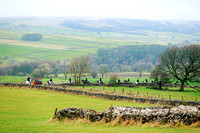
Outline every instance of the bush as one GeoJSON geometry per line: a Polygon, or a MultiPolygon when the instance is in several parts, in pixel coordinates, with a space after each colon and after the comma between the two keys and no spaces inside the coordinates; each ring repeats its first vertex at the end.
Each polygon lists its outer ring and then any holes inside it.
{"type": "Polygon", "coordinates": [[[41,40],[43,36],[41,34],[35,33],[31,33],[33,34],[27,34],[23,35],[21,39],[27,41],[40,41],[41,40]]]}
{"type": "Polygon", "coordinates": [[[118,77],[117,74],[111,74],[110,79],[110,85],[112,86],[116,86],[117,85],[117,81],[118,77]]]}
{"type": "Polygon", "coordinates": [[[38,70],[40,69],[35,69],[31,74],[32,77],[35,78],[41,78],[42,76],[40,71],[38,70]]]}
{"type": "Polygon", "coordinates": [[[17,76],[23,76],[25,75],[21,72],[17,73],[17,76]]]}
{"type": "Polygon", "coordinates": [[[90,73],[93,78],[96,78],[98,73],[94,70],[92,71],[90,72],[92,73],[90,73]]]}
{"type": "Polygon", "coordinates": [[[58,77],[58,74],[56,73],[55,72],[54,77],[58,77]]]}

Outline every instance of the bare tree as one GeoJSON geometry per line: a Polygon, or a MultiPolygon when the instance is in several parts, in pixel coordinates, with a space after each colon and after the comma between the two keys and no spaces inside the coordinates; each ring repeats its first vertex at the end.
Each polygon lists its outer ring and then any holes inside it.
{"type": "Polygon", "coordinates": [[[142,77],[143,69],[142,68],[138,68],[137,71],[139,75],[140,79],[142,77]]]}
{"type": "Polygon", "coordinates": [[[64,68],[63,71],[65,78],[66,79],[67,79],[67,75],[70,73],[69,68],[64,68]]]}
{"type": "Polygon", "coordinates": [[[37,78],[41,77],[42,78],[47,77],[53,72],[53,68],[49,65],[51,64],[45,63],[43,63],[39,65],[38,68],[37,68],[31,73],[32,77],[37,78]]]}
{"type": "Polygon", "coordinates": [[[194,44],[190,44],[192,45],[185,45],[180,47],[176,46],[169,48],[164,52],[161,55],[159,59],[159,64],[165,72],[166,72],[171,75],[172,78],[176,80],[180,81],[181,85],[180,87],[180,91],[184,91],[184,85],[188,82],[196,82],[200,75],[200,45],[194,44]]]}
{"type": "Polygon", "coordinates": [[[98,70],[102,75],[102,79],[104,75],[105,74],[109,72],[109,68],[107,64],[100,64],[98,68],[98,70]]]}
{"type": "Polygon", "coordinates": [[[79,56],[81,57],[77,57],[70,61],[69,66],[69,70],[73,77],[74,78],[75,84],[80,84],[81,78],[82,77],[84,76],[84,73],[86,73],[90,71],[91,65],[90,57],[88,56],[79,56]]]}

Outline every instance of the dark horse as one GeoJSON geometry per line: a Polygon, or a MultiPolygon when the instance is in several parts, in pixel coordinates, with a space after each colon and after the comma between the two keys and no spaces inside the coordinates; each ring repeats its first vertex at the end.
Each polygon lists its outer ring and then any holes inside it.
{"type": "Polygon", "coordinates": [[[37,83],[37,85],[42,85],[44,83],[42,81],[38,80],[37,83]]]}

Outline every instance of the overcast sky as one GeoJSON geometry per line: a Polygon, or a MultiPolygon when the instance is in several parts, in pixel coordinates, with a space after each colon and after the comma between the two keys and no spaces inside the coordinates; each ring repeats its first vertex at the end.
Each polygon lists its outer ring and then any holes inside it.
{"type": "Polygon", "coordinates": [[[47,17],[52,16],[56,17],[60,16],[77,17],[88,17],[121,18],[147,19],[160,20],[190,20],[200,20],[200,0],[0,0],[0,17],[30,16],[38,16],[47,17]]]}

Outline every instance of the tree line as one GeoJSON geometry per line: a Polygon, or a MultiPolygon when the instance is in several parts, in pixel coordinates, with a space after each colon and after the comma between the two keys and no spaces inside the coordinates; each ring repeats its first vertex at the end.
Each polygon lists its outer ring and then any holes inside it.
{"type": "Polygon", "coordinates": [[[30,34],[26,34],[21,37],[22,40],[29,41],[40,41],[43,37],[41,34],[37,33],[32,33],[30,34]]]}
{"type": "Polygon", "coordinates": [[[97,65],[102,64],[107,64],[109,67],[110,71],[115,72],[136,72],[139,70],[137,69],[142,69],[145,71],[149,72],[153,67],[157,61],[159,54],[164,51],[167,47],[168,46],[156,45],[132,45],[130,46],[120,46],[115,48],[107,49],[100,49],[97,51],[96,58],[95,62],[96,60],[97,65]]]}
{"type": "Polygon", "coordinates": [[[0,67],[0,75],[17,76],[25,76],[30,75],[35,78],[39,78],[47,77],[51,74],[55,74],[59,72],[58,69],[58,65],[55,61],[41,60],[42,61],[34,62],[28,62],[28,61],[12,65],[9,65],[5,67],[0,67]]]}

